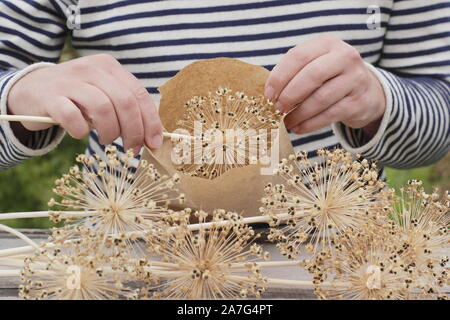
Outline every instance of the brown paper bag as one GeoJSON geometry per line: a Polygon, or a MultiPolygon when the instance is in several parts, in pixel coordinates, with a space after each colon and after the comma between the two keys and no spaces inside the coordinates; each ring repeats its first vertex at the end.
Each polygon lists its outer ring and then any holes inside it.
{"type": "MultiPolygon", "coordinates": [[[[265,81],[269,72],[264,68],[228,58],[220,58],[196,62],[181,70],[178,74],[159,89],[162,96],[159,111],[164,127],[171,132],[177,128],[177,120],[181,119],[185,111],[185,103],[194,96],[206,95],[220,87],[225,87],[235,91],[241,91],[250,96],[259,96],[263,95],[265,81]]],[[[259,215],[260,201],[264,194],[264,186],[268,183],[279,183],[278,176],[261,174],[262,164],[251,164],[244,167],[233,168],[213,179],[207,179],[200,177],[193,177],[179,172],[181,177],[178,189],[186,195],[186,203],[182,206],[194,209],[200,209],[211,212],[215,209],[220,208],[239,213],[246,217],[259,215]]],[[[157,150],[146,149],[142,158],[153,163],[160,172],[171,175],[178,172],[171,159],[173,144],[170,139],[165,139],[162,147],[157,150]]],[[[279,129],[279,159],[287,158],[293,151],[291,143],[282,121],[279,129]]]]}

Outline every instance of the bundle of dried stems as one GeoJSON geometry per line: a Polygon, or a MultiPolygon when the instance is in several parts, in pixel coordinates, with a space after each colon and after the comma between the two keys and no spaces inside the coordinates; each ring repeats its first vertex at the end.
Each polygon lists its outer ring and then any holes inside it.
{"type": "MultiPolygon", "coordinates": [[[[311,163],[303,152],[281,162],[277,173],[285,179],[285,185],[267,185],[262,217],[243,218],[235,213],[217,209],[211,216],[202,211],[193,212],[188,209],[176,212],[167,209],[167,202],[183,200],[174,188],[177,178],[161,177],[153,167],[143,163],[136,174],[128,172],[131,153],[119,160],[115,149],[109,148],[105,160],[82,156],[78,158],[84,169],[74,167],[56,183],[55,191],[62,199],[50,203],[82,212],[82,223],[68,224],[55,230],[47,243],[39,246],[13,229],[1,227],[28,242],[28,247],[0,250],[0,265],[23,268],[21,272],[17,270],[0,271],[0,276],[22,276],[21,296],[30,299],[111,299],[115,298],[144,299],[210,299],[259,297],[270,285],[315,286],[318,297],[329,299],[408,299],[426,297],[446,298],[441,287],[448,285],[447,257],[450,198],[448,193],[440,200],[436,193],[427,195],[418,182],[412,180],[399,197],[393,197],[390,191],[381,191],[384,185],[378,179],[376,167],[365,160],[354,159],[343,150],[317,151],[323,162],[311,163]],[[268,222],[272,225],[270,239],[277,242],[281,252],[292,258],[303,243],[308,248],[312,257],[307,261],[264,261],[270,257],[254,240],[259,237],[248,224],[253,222],[268,222]],[[311,272],[314,281],[296,281],[266,278],[261,275],[261,268],[301,265],[311,272]],[[144,188],[140,188],[143,179],[151,179],[154,183],[144,188]],[[197,225],[189,224],[192,214],[200,221],[197,225]],[[128,284],[132,282],[139,288],[134,290],[128,284]],[[143,249],[136,255],[136,245],[143,249]]],[[[50,215],[53,220],[72,218],[77,214],[68,211],[50,215]]]]}
{"type": "MultiPolygon", "coordinates": [[[[21,269],[0,270],[0,277],[21,277],[20,297],[27,299],[215,299],[260,297],[269,286],[278,284],[314,287],[318,297],[325,299],[382,299],[447,298],[443,288],[449,284],[448,267],[450,197],[447,192],[442,200],[436,193],[426,194],[418,181],[411,181],[398,197],[380,181],[376,165],[342,150],[317,150],[317,161],[308,160],[306,152],[299,152],[281,161],[276,172],[281,182],[266,185],[260,217],[244,218],[233,212],[217,209],[209,216],[206,212],[187,209],[175,211],[169,209],[170,204],[183,202],[185,197],[176,190],[180,176],[162,176],[149,162],[141,161],[137,171],[133,172],[134,154],[119,155],[115,147],[107,147],[105,155],[89,157],[84,155],[77,156],[78,164],[56,181],[54,191],[58,197],[50,200],[49,206],[60,211],[29,214],[6,214],[0,219],[25,218],[48,216],[53,222],[70,222],[54,230],[47,243],[38,245],[16,230],[0,225],[0,230],[9,232],[25,241],[29,246],[0,250],[0,266],[16,267],[21,269]],[[259,222],[270,223],[270,238],[287,258],[294,258],[304,245],[311,258],[304,261],[268,261],[269,255],[254,241],[259,237],[249,224],[259,222]],[[265,278],[261,272],[261,268],[293,266],[305,267],[312,274],[312,282],[265,278]],[[200,223],[189,224],[193,214],[200,223]]],[[[172,130],[177,126],[188,131],[188,135],[163,134],[179,140],[175,150],[181,158],[193,155],[193,162],[181,164],[176,168],[192,180],[201,176],[203,182],[213,182],[225,177],[231,169],[241,170],[253,162],[252,145],[256,144],[258,157],[265,155],[271,146],[271,129],[282,126],[282,115],[274,109],[272,102],[260,96],[268,75],[268,70],[232,59],[221,58],[197,62],[185,68],[161,88],[161,118],[165,126],[172,130]],[[248,130],[241,140],[227,139],[227,132],[231,130],[248,130]],[[208,132],[196,138],[195,122],[208,132]],[[235,90],[219,87],[225,83],[235,90]],[[199,144],[205,152],[197,153],[199,144]],[[247,96],[242,90],[256,96],[247,96]],[[216,162],[219,155],[223,161],[216,162]]],[[[32,121],[56,123],[49,118],[2,115],[0,121],[32,121]]],[[[214,200],[215,194],[208,198],[204,189],[200,188],[188,198],[195,204],[194,195],[214,200]]],[[[266,184],[249,171],[248,176],[261,185],[266,184]]],[[[239,205],[243,207],[248,200],[245,196],[239,205]]]]}

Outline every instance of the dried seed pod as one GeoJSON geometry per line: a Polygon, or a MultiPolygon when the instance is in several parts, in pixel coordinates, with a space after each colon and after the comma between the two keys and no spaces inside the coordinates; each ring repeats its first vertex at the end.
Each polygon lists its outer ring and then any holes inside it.
{"type": "MultiPolygon", "coordinates": [[[[48,202],[51,207],[55,206],[74,211],[85,211],[85,217],[79,223],[85,226],[89,226],[93,231],[110,235],[119,235],[126,232],[150,230],[156,222],[173,213],[168,208],[169,203],[173,201],[184,201],[184,196],[179,194],[175,187],[179,180],[178,176],[169,177],[160,175],[156,169],[145,161],[141,161],[135,173],[133,173],[131,162],[135,159],[131,151],[120,158],[116,147],[107,147],[106,152],[106,161],[99,156],[90,157],[83,155],[78,155],[77,160],[81,167],[77,165],[71,168],[69,172],[56,181],[54,191],[62,199],[58,201],[52,199],[48,202]]],[[[72,216],[63,212],[52,212],[51,218],[57,221],[72,216]]],[[[126,239],[129,243],[130,239],[126,239]]]]}
{"type": "Polygon", "coordinates": [[[449,274],[448,257],[450,242],[450,233],[448,229],[450,224],[450,203],[445,198],[441,199],[437,192],[430,194],[425,193],[421,181],[409,180],[407,187],[400,189],[400,194],[394,201],[390,215],[394,223],[391,224],[392,232],[397,238],[397,252],[403,253],[406,265],[414,265],[418,272],[418,281],[423,284],[421,288],[422,294],[428,297],[435,296],[442,298],[446,297],[440,288],[447,286],[449,282],[449,274]]]}
{"type": "Polygon", "coordinates": [[[272,218],[270,239],[276,242],[282,253],[290,258],[295,257],[298,253],[301,245],[306,243],[306,248],[313,253],[317,252],[320,246],[331,248],[333,239],[349,227],[356,229],[372,220],[376,220],[382,211],[380,209],[387,194],[379,191],[384,187],[384,183],[379,180],[376,166],[365,160],[355,160],[351,154],[340,149],[334,151],[318,150],[319,161],[312,163],[308,158],[306,152],[298,152],[287,159],[281,161],[276,173],[284,179],[285,184],[267,185],[265,189],[266,195],[262,200],[265,207],[261,208],[262,213],[272,218]]]}
{"type": "Polygon", "coordinates": [[[212,221],[218,222],[227,219],[231,222],[220,226],[216,225],[204,227],[208,214],[201,211],[194,213],[200,222],[199,231],[194,231],[186,225],[179,225],[174,232],[164,233],[157,237],[146,240],[153,245],[149,246],[150,255],[159,257],[164,264],[163,268],[152,268],[152,262],[148,263],[147,268],[143,267],[142,275],[149,285],[146,289],[149,298],[172,299],[236,299],[249,296],[259,297],[264,290],[266,286],[258,265],[254,263],[257,259],[265,259],[268,255],[254,241],[258,236],[250,227],[242,223],[239,214],[218,210],[213,213],[212,221]]]}
{"type": "Polygon", "coordinates": [[[255,162],[260,157],[267,156],[271,147],[272,137],[271,129],[277,129],[281,120],[281,114],[274,108],[272,103],[263,97],[248,97],[242,92],[235,92],[226,88],[219,88],[215,93],[210,93],[206,96],[195,96],[185,104],[186,109],[183,119],[177,122],[178,129],[187,130],[190,135],[197,136],[197,132],[201,130],[202,137],[201,141],[190,141],[178,142],[175,151],[179,158],[183,160],[176,169],[192,176],[202,177],[212,179],[233,168],[245,166],[255,162]],[[195,127],[201,125],[201,129],[195,127]]]}
{"type": "Polygon", "coordinates": [[[73,300],[91,300],[134,299],[138,298],[138,291],[132,289],[125,284],[134,278],[132,269],[126,266],[129,259],[123,248],[116,246],[112,240],[99,239],[97,234],[84,229],[79,229],[79,239],[67,240],[67,234],[60,229],[52,235],[53,242],[42,245],[41,249],[32,256],[26,259],[22,273],[19,297],[26,299],[73,300]]]}
{"type": "Polygon", "coordinates": [[[335,242],[335,250],[332,255],[328,248],[319,253],[308,266],[314,277],[316,285],[316,293],[320,299],[333,299],[380,300],[390,299],[395,300],[409,299],[413,296],[415,269],[411,266],[405,267],[402,255],[397,253],[392,243],[396,237],[388,236],[388,232],[378,228],[375,235],[372,226],[368,225],[357,231],[348,228],[335,242]],[[321,285],[326,279],[327,287],[321,285]]]}

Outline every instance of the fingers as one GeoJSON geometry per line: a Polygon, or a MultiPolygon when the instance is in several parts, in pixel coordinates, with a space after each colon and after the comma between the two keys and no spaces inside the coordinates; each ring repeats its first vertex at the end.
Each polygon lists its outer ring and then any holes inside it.
{"type": "Polygon", "coordinates": [[[341,121],[351,114],[355,113],[352,111],[351,102],[346,98],[328,108],[319,114],[299,124],[292,129],[293,132],[299,134],[305,134],[319,129],[327,126],[333,123],[341,121]]]}
{"type": "Polygon", "coordinates": [[[307,133],[321,128],[339,120],[352,127],[361,127],[373,120],[380,118],[385,109],[385,98],[377,86],[378,82],[368,76],[368,69],[365,65],[358,51],[334,35],[324,35],[303,43],[290,50],[270,74],[266,82],[265,93],[266,97],[276,101],[275,107],[284,113],[288,113],[285,119],[286,127],[296,133],[307,133]]]}
{"type": "Polygon", "coordinates": [[[89,134],[90,130],[89,124],[88,124],[79,108],[71,101],[67,98],[63,97],[57,98],[59,99],[52,100],[52,104],[48,107],[47,111],[50,117],[56,120],[71,136],[76,139],[81,139],[85,137],[89,134]]]}
{"type": "Polygon", "coordinates": [[[328,81],[309,96],[302,104],[298,106],[285,117],[285,124],[287,129],[291,129],[297,125],[317,115],[338,102],[348,95],[351,91],[351,86],[345,84],[353,79],[347,75],[341,75],[328,81]]]}
{"type": "Polygon", "coordinates": [[[104,55],[89,56],[80,58],[31,73],[21,81],[25,90],[17,90],[12,93],[26,93],[28,97],[17,99],[17,94],[11,95],[12,104],[16,113],[21,114],[19,109],[30,110],[29,115],[51,116],[59,122],[73,136],[78,138],[86,135],[89,129],[89,122],[98,131],[100,144],[110,144],[121,135],[125,150],[134,149],[135,154],[139,152],[144,143],[153,148],[159,147],[162,143],[162,125],[155,105],[145,87],[113,57],[104,55]],[[63,106],[49,105],[48,100],[56,101],[63,106]],[[53,98],[42,101],[41,92],[45,92],[46,96],[53,98]],[[17,107],[16,101],[26,101],[17,107]]]}
{"type": "MultiPolygon", "coordinates": [[[[105,144],[110,143],[121,136],[123,140],[124,150],[132,149],[135,154],[139,153],[144,143],[144,129],[140,107],[138,101],[135,96],[131,91],[108,72],[99,68],[85,76],[84,79],[91,87],[95,87],[100,91],[110,100],[112,109],[108,110],[108,119],[102,119],[102,114],[98,114],[96,110],[91,110],[90,106],[86,112],[93,115],[97,121],[93,124],[99,132],[99,138],[101,135],[98,126],[102,127],[105,132],[100,143],[105,144]],[[112,132],[105,130],[104,126],[110,126],[112,132]],[[116,136],[114,140],[110,140],[112,136],[116,136]],[[113,115],[114,119],[110,119],[113,115]]],[[[101,108],[102,112],[107,112],[105,108],[101,108]]],[[[100,107],[97,104],[93,109],[100,107]]]]}
{"type": "Polygon", "coordinates": [[[344,64],[340,63],[341,59],[341,54],[338,52],[332,52],[319,57],[303,68],[286,86],[281,93],[276,104],[276,108],[285,113],[290,111],[297,105],[302,103],[317,89],[321,87],[324,83],[345,71],[344,64]]]}
{"type": "MultiPolygon", "coordinates": [[[[106,92],[113,103],[116,115],[119,122],[122,139],[125,150],[133,149],[135,154],[139,153],[144,143],[144,129],[142,121],[142,116],[138,102],[132,92],[125,87],[120,86],[120,82],[113,81],[113,77],[109,76],[110,80],[104,85],[108,87],[109,91],[106,92]]],[[[107,78],[106,74],[104,78],[107,78]]],[[[101,88],[104,90],[107,88],[101,88]]]]}
{"type": "Polygon", "coordinates": [[[147,146],[151,148],[158,148],[162,145],[163,141],[162,133],[163,129],[157,110],[157,108],[152,99],[150,99],[147,90],[143,88],[145,91],[136,94],[138,99],[144,126],[144,130],[145,134],[144,141],[147,146]]]}
{"type": "Polygon", "coordinates": [[[142,122],[144,131],[144,141],[147,146],[151,148],[158,148],[162,145],[163,141],[162,133],[163,129],[162,123],[159,116],[156,106],[154,102],[151,98],[146,88],[131,74],[127,72],[129,76],[129,81],[126,81],[126,84],[134,95],[137,100],[139,109],[140,109],[142,122]]]}
{"type": "Polygon", "coordinates": [[[121,134],[120,126],[117,117],[113,103],[107,95],[100,89],[94,86],[84,82],[82,82],[71,87],[74,89],[67,89],[66,96],[78,106],[87,120],[89,120],[97,131],[99,138],[99,142],[104,145],[109,144],[118,138],[121,134]]]}
{"type": "Polygon", "coordinates": [[[162,144],[162,135],[163,127],[155,104],[147,90],[138,79],[124,68],[112,57],[107,58],[100,56],[101,63],[108,63],[108,70],[114,78],[118,80],[123,86],[129,89],[136,99],[141,115],[142,124],[144,132],[144,141],[147,146],[151,148],[159,148],[162,144]]]}
{"type": "Polygon", "coordinates": [[[332,44],[336,41],[334,36],[327,35],[311,39],[304,42],[291,49],[283,56],[281,60],[270,73],[265,86],[265,94],[266,98],[274,100],[278,98],[285,87],[294,77],[301,70],[312,61],[321,56],[326,54],[330,51],[332,44]]]}

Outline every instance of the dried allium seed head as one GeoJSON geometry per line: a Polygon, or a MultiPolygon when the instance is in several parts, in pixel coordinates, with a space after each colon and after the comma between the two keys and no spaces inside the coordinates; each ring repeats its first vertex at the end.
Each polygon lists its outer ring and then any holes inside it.
{"type": "Polygon", "coordinates": [[[217,223],[212,226],[205,226],[208,215],[204,212],[195,212],[196,216],[199,220],[199,231],[194,231],[186,225],[182,225],[169,232],[154,239],[147,240],[155,244],[149,247],[150,254],[158,256],[165,264],[163,269],[153,268],[151,261],[142,273],[149,284],[148,290],[156,290],[149,295],[150,298],[177,299],[236,299],[248,296],[260,296],[265,289],[265,282],[258,265],[254,262],[258,259],[264,259],[268,256],[259,245],[253,242],[256,237],[252,228],[240,222],[241,218],[235,213],[218,210],[213,213],[212,221],[217,223]],[[233,222],[226,224],[220,224],[224,219],[233,222]]]}
{"type": "Polygon", "coordinates": [[[22,273],[19,296],[25,299],[75,300],[106,300],[122,298],[133,299],[137,298],[138,292],[127,287],[125,283],[133,279],[132,269],[125,267],[129,259],[123,249],[117,246],[112,242],[99,239],[96,234],[81,228],[79,232],[80,237],[76,240],[66,241],[67,233],[58,231],[53,233],[52,238],[54,242],[42,245],[41,250],[25,260],[25,264],[22,273]]]}
{"type": "Polygon", "coordinates": [[[178,166],[179,171],[195,176],[212,179],[235,167],[240,167],[255,163],[255,155],[266,156],[270,150],[272,138],[270,129],[278,129],[282,114],[275,110],[272,103],[263,97],[250,97],[241,92],[235,92],[226,88],[219,88],[216,92],[210,93],[205,97],[194,97],[186,103],[186,112],[183,119],[178,122],[179,129],[187,130],[192,135],[196,135],[195,124],[201,124],[203,135],[202,140],[194,143],[187,141],[175,147],[181,159],[188,158],[185,162],[178,166]],[[228,135],[227,130],[233,130],[233,136],[228,135]]]}
{"type": "Polygon", "coordinates": [[[378,228],[376,236],[373,232],[372,226],[368,225],[358,232],[348,229],[340,238],[335,240],[335,250],[332,255],[329,250],[322,254],[318,254],[308,266],[308,270],[313,274],[316,284],[316,294],[323,299],[351,299],[362,300],[409,299],[413,290],[414,268],[405,268],[402,256],[396,253],[394,248],[390,245],[391,241],[395,241],[394,237],[386,237],[387,233],[378,228]]]}
{"type": "Polygon", "coordinates": [[[400,190],[400,196],[394,201],[390,215],[395,222],[392,226],[392,230],[396,235],[398,239],[397,246],[397,251],[403,253],[406,265],[414,265],[419,272],[417,281],[422,283],[422,293],[427,296],[433,296],[444,297],[439,288],[447,286],[449,279],[449,273],[448,258],[450,243],[450,234],[449,230],[450,220],[450,202],[446,201],[445,197],[441,200],[437,192],[430,194],[425,193],[420,181],[411,180],[406,187],[400,190]]]}
{"type": "Polygon", "coordinates": [[[308,243],[308,247],[313,254],[322,245],[331,248],[334,237],[350,227],[356,229],[372,220],[377,219],[380,213],[379,209],[381,201],[387,194],[379,192],[385,185],[379,180],[376,166],[365,160],[354,160],[350,153],[338,149],[333,151],[318,150],[319,161],[312,163],[307,157],[306,152],[298,152],[287,159],[281,161],[276,173],[284,179],[285,184],[269,185],[265,188],[266,195],[262,200],[264,206],[262,212],[272,218],[270,240],[278,242],[278,246],[283,254],[291,258],[296,256],[301,245],[308,243]],[[281,223],[285,223],[282,227],[278,228],[281,223]]]}
{"type": "MultiPolygon", "coordinates": [[[[118,235],[125,232],[147,230],[153,226],[154,222],[169,214],[168,205],[171,201],[182,201],[183,195],[178,194],[175,186],[179,179],[176,175],[173,177],[161,176],[155,168],[144,160],[140,163],[136,173],[132,172],[131,162],[134,158],[132,152],[120,157],[115,147],[107,147],[106,152],[106,160],[102,160],[100,156],[89,157],[81,154],[76,159],[79,164],[71,168],[69,172],[56,181],[54,191],[62,199],[58,201],[51,199],[49,203],[51,207],[55,206],[62,207],[67,210],[78,211],[86,211],[86,218],[82,219],[82,225],[89,225],[92,230],[107,235],[118,235]]],[[[52,213],[53,219],[70,218],[70,212],[52,213]]]]}

